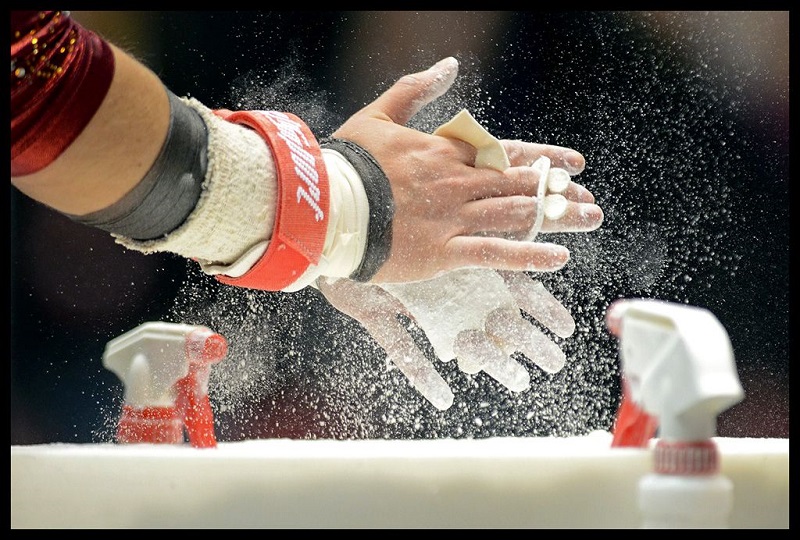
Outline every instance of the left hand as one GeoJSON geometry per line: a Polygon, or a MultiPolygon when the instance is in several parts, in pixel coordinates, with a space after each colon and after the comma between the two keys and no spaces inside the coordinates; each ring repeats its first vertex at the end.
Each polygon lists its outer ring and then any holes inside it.
{"type": "MultiPolygon", "coordinates": [[[[389,258],[372,279],[373,283],[414,281],[432,278],[442,272],[463,267],[478,267],[508,270],[555,271],[568,261],[569,252],[565,247],[550,243],[520,241],[530,229],[537,210],[536,200],[539,176],[530,166],[538,157],[548,156],[553,167],[562,168],[572,175],[580,173],[586,165],[583,156],[572,149],[514,141],[502,141],[512,167],[504,171],[475,167],[477,148],[461,140],[425,133],[404,126],[416,113],[448,90],[456,77],[458,66],[456,59],[446,58],[426,71],[404,76],[382,95],[351,117],[334,133],[334,137],[353,141],[367,150],[379,163],[389,179],[395,203],[392,246],[389,258]]],[[[569,188],[570,205],[566,216],[557,223],[543,222],[542,231],[590,231],[600,226],[603,215],[590,192],[572,182],[569,188]]]]}

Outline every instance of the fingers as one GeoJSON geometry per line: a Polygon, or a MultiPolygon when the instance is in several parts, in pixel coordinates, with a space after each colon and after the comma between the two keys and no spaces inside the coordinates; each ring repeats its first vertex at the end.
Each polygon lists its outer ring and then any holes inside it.
{"type": "Polygon", "coordinates": [[[473,329],[463,330],[457,337],[453,346],[460,369],[466,373],[473,374],[483,371],[512,391],[520,392],[530,388],[530,376],[527,370],[512,357],[513,353],[520,352],[546,372],[555,374],[562,369],[566,362],[566,356],[559,346],[540,330],[524,320],[516,309],[505,308],[495,310],[486,317],[485,330],[473,329]]]}
{"type": "MultiPolygon", "coordinates": [[[[533,196],[537,194],[539,182],[541,181],[541,174],[538,168],[530,166],[516,166],[507,169],[504,173],[508,186],[505,191],[509,192],[513,191],[516,194],[527,194],[533,196]]],[[[594,195],[585,187],[571,180],[570,180],[567,185],[560,193],[570,201],[584,203],[595,203],[594,195]]],[[[492,176],[486,176],[494,182],[499,182],[492,176]]],[[[551,172],[555,171],[556,167],[551,167],[551,172]]]]}
{"type": "Polygon", "coordinates": [[[536,215],[537,205],[534,198],[522,196],[513,196],[509,197],[498,197],[468,202],[461,208],[461,215],[465,225],[462,234],[469,235],[483,233],[495,235],[510,235],[515,238],[524,236],[530,229],[536,215]]]}
{"type": "Polygon", "coordinates": [[[571,181],[566,189],[562,194],[569,200],[581,203],[595,203],[595,198],[591,191],[581,185],[571,181]]]}
{"type": "Polygon", "coordinates": [[[347,279],[327,278],[321,278],[317,283],[320,290],[326,298],[335,308],[366,326],[376,320],[376,326],[388,314],[400,313],[409,317],[414,318],[401,302],[379,287],[369,284],[364,284],[347,279]]]}
{"type": "Polygon", "coordinates": [[[391,326],[391,331],[396,334],[397,339],[392,340],[388,348],[382,344],[387,353],[387,357],[407,378],[412,386],[439,410],[447,410],[453,404],[454,396],[448,384],[418,348],[407,332],[394,317],[385,321],[391,326]]]}
{"type": "Polygon", "coordinates": [[[555,271],[561,269],[569,259],[569,250],[563,246],[557,244],[534,242],[522,242],[495,237],[475,236],[457,236],[450,239],[445,246],[449,260],[452,264],[449,268],[468,267],[487,267],[499,270],[534,271],[555,271]]]}
{"type": "MultiPolygon", "coordinates": [[[[530,206],[515,196],[529,196],[534,208],[541,174],[537,168],[528,166],[511,167],[503,173],[482,169],[472,169],[467,179],[454,187],[453,192],[460,190],[463,200],[473,200],[464,204],[462,212],[466,234],[485,231],[516,233],[530,230],[536,217],[536,208],[530,217],[530,206]],[[524,216],[530,219],[526,230],[518,221],[524,216]],[[509,222],[514,221],[513,227],[509,222]]],[[[595,202],[594,195],[583,186],[570,180],[561,193],[565,198],[566,206],[563,215],[554,220],[544,215],[540,229],[545,232],[588,232],[600,227],[604,218],[603,210],[595,202]]]]}
{"type": "MultiPolygon", "coordinates": [[[[500,237],[515,241],[524,240],[535,221],[538,208],[535,197],[513,196],[511,197],[498,197],[465,203],[460,212],[462,224],[459,234],[466,236],[481,235],[500,237]]],[[[568,202],[563,216],[556,220],[544,219],[541,230],[545,232],[587,232],[597,229],[602,223],[604,215],[600,207],[594,204],[568,202]]]]}
{"type": "MultiPolygon", "coordinates": [[[[587,189],[572,181],[566,169],[552,167],[548,170],[546,178],[541,178],[545,173],[537,171],[540,177],[537,196],[539,205],[536,213],[543,212],[543,216],[537,215],[535,230],[549,232],[571,232],[590,231],[599,227],[602,223],[604,215],[601,208],[594,203],[594,197],[587,189]]],[[[543,160],[548,161],[547,157],[542,157],[530,167],[536,171],[538,162],[543,160]]],[[[532,240],[533,236],[528,237],[532,240]]]]}
{"type": "Polygon", "coordinates": [[[552,295],[540,281],[533,280],[523,273],[515,272],[502,272],[498,272],[505,282],[520,309],[526,312],[558,336],[564,338],[571,336],[575,330],[575,322],[569,311],[556,297],[552,295]]]}
{"type": "Polygon", "coordinates": [[[404,125],[421,109],[445,93],[452,85],[458,73],[458,61],[451,56],[438,62],[428,69],[419,73],[405,75],[363,110],[372,116],[385,116],[395,123],[404,125]]]}
{"type": "Polygon", "coordinates": [[[388,359],[407,377],[412,386],[437,408],[444,411],[452,405],[454,396],[447,383],[420,350],[402,323],[397,319],[396,314],[402,313],[412,317],[403,304],[384,290],[376,286],[358,283],[347,279],[321,279],[318,283],[320,290],[333,307],[359,322],[385,351],[388,359]]]}
{"type": "Polygon", "coordinates": [[[503,353],[499,349],[495,348],[500,354],[494,357],[484,366],[483,371],[512,391],[521,392],[530,387],[530,375],[523,365],[522,365],[509,356],[503,353]]]}
{"type": "Polygon", "coordinates": [[[530,376],[526,368],[511,358],[502,350],[497,347],[485,332],[475,329],[461,331],[454,343],[454,349],[458,360],[459,368],[466,373],[473,374],[483,371],[512,391],[520,392],[530,388],[530,376]]]}
{"type": "Polygon", "coordinates": [[[487,333],[495,337],[507,349],[505,353],[509,355],[516,351],[521,352],[542,369],[549,373],[555,373],[561,370],[566,362],[566,356],[559,346],[540,330],[523,319],[516,310],[496,310],[487,317],[486,328],[487,333]]]}
{"type": "Polygon", "coordinates": [[[414,388],[418,391],[439,410],[446,410],[453,404],[454,396],[448,384],[418,347],[406,328],[395,316],[395,312],[390,312],[378,319],[368,319],[364,326],[375,340],[386,352],[387,360],[391,361],[406,377],[414,388]]]}
{"type": "Polygon", "coordinates": [[[581,173],[585,167],[585,159],[583,155],[573,149],[557,146],[532,143],[516,140],[502,140],[501,143],[505,149],[512,166],[523,166],[530,165],[540,157],[545,156],[551,160],[551,166],[564,169],[571,175],[575,175],[581,173]]]}
{"type": "Polygon", "coordinates": [[[462,330],[457,336],[453,344],[453,348],[458,364],[460,370],[468,374],[475,374],[481,371],[491,357],[495,355],[496,348],[490,344],[484,331],[477,329],[462,330]]]}
{"type": "Polygon", "coordinates": [[[587,232],[595,230],[600,227],[604,219],[604,215],[602,210],[598,205],[591,203],[581,203],[567,202],[565,214],[556,220],[552,220],[545,218],[542,225],[542,232],[587,232]]]}
{"type": "Polygon", "coordinates": [[[454,189],[462,193],[461,198],[465,200],[475,200],[496,197],[505,197],[515,195],[525,195],[531,197],[536,195],[539,181],[539,175],[529,167],[518,167],[501,172],[489,169],[477,169],[466,163],[457,182],[453,182],[454,189]]]}
{"type": "MultiPolygon", "coordinates": [[[[466,227],[470,232],[492,230],[500,232],[522,230],[503,227],[495,229],[484,227],[493,225],[491,220],[516,219],[517,212],[524,211],[526,216],[534,206],[542,173],[535,166],[511,167],[502,173],[485,169],[469,169],[464,178],[452,184],[451,194],[460,193],[457,197],[467,201],[462,208],[462,213],[466,227]],[[531,205],[527,204],[515,196],[525,196],[531,199],[531,205]],[[513,217],[502,215],[509,211],[515,212],[513,217]]],[[[594,203],[594,196],[588,189],[568,179],[566,187],[561,187],[561,194],[566,200],[566,210],[561,218],[543,224],[543,230],[551,232],[562,231],[566,232],[589,231],[597,228],[602,224],[603,216],[601,208],[594,203]]],[[[531,219],[528,230],[533,222],[531,219]]],[[[545,215],[544,223],[548,221],[545,215]]]]}

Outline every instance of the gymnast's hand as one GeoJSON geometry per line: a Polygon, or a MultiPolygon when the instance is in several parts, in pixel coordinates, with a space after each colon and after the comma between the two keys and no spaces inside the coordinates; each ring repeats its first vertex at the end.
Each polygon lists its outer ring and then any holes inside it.
{"type": "MultiPolygon", "coordinates": [[[[460,370],[471,376],[483,371],[514,393],[529,388],[530,376],[525,366],[515,355],[519,353],[546,372],[555,373],[565,365],[566,358],[558,343],[558,338],[568,338],[574,332],[575,324],[568,310],[541,283],[519,272],[473,267],[451,270],[430,279],[405,283],[365,284],[346,279],[320,279],[317,285],[330,303],[340,311],[360,322],[386,353],[388,360],[401,370],[415,388],[438,409],[445,410],[452,405],[454,397],[449,385],[417,346],[400,315],[418,326],[425,334],[440,362],[457,359],[460,370]],[[523,311],[557,337],[552,337],[524,319],[523,311]]],[[[594,198],[588,190],[573,182],[567,169],[550,167],[552,160],[547,154],[558,156],[562,149],[495,139],[465,110],[434,132],[435,136],[463,141],[475,147],[474,168],[508,171],[532,178],[537,188],[532,219],[525,231],[509,231],[532,244],[540,231],[580,231],[599,223],[603,213],[594,214],[594,198]],[[510,153],[516,162],[534,161],[531,167],[511,167],[510,153]]]]}
{"type": "MultiPolygon", "coordinates": [[[[404,282],[428,279],[448,270],[464,267],[477,267],[519,271],[556,271],[568,261],[569,252],[565,247],[550,243],[526,241],[536,217],[539,173],[530,166],[540,156],[548,157],[553,167],[563,168],[571,175],[580,173],[585,165],[583,155],[571,149],[516,141],[502,141],[511,166],[505,170],[475,167],[477,148],[459,139],[428,134],[404,126],[414,115],[449,89],[457,75],[458,63],[454,58],[446,58],[425,71],[404,76],[374,101],[352,116],[333,134],[334,138],[349,140],[366,149],[380,165],[390,182],[395,207],[389,257],[372,278],[371,282],[404,282]]],[[[570,202],[565,216],[556,222],[544,220],[542,231],[590,231],[600,226],[603,214],[589,191],[572,181],[568,189],[570,202]]]]}

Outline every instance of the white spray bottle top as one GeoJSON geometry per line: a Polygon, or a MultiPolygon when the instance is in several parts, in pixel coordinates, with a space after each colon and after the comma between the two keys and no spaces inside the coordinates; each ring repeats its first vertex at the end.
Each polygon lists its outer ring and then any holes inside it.
{"type": "Polygon", "coordinates": [[[103,358],[103,365],[118,376],[124,385],[124,404],[117,431],[117,441],[121,443],[164,443],[179,444],[183,442],[185,429],[192,446],[200,448],[216,447],[213,414],[208,396],[208,384],[211,366],[221,361],[227,355],[227,341],[223,336],[204,326],[155,321],[144,323],[107,343],[103,358]]]}
{"type": "Polygon", "coordinates": [[[732,484],[720,475],[718,452],[713,439],[719,414],[745,397],[737,375],[732,347],[725,329],[710,311],[700,308],[650,299],[631,299],[615,302],[607,312],[608,329],[618,337],[627,399],[643,411],[642,422],[655,420],[659,430],[659,440],[655,448],[654,473],[643,478],[640,484],[640,506],[644,514],[644,527],[725,527],[732,504],[732,484]]]}

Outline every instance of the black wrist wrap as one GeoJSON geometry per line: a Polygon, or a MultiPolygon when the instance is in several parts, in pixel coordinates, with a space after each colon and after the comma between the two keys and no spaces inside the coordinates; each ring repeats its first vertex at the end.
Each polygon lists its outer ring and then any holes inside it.
{"type": "Polygon", "coordinates": [[[389,257],[392,241],[392,222],[394,214],[394,203],[390,184],[386,175],[376,160],[364,148],[350,141],[335,138],[321,141],[321,147],[337,151],[341,154],[351,163],[358,173],[362,181],[369,204],[369,218],[367,242],[363,259],[361,264],[357,270],[351,274],[350,279],[361,282],[366,282],[371,279],[389,257]]]}
{"type": "Polygon", "coordinates": [[[205,123],[196,111],[187,106],[168,90],[170,105],[170,124],[167,137],[155,162],[141,181],[117,202],[101,210],[81,216],[66,214],[70,219],[116,234],[138,240],[150,240],[164,236],[179,227],[194,209],[200,196],[207,167],[207,150],[208,138],[205,123]]]}

